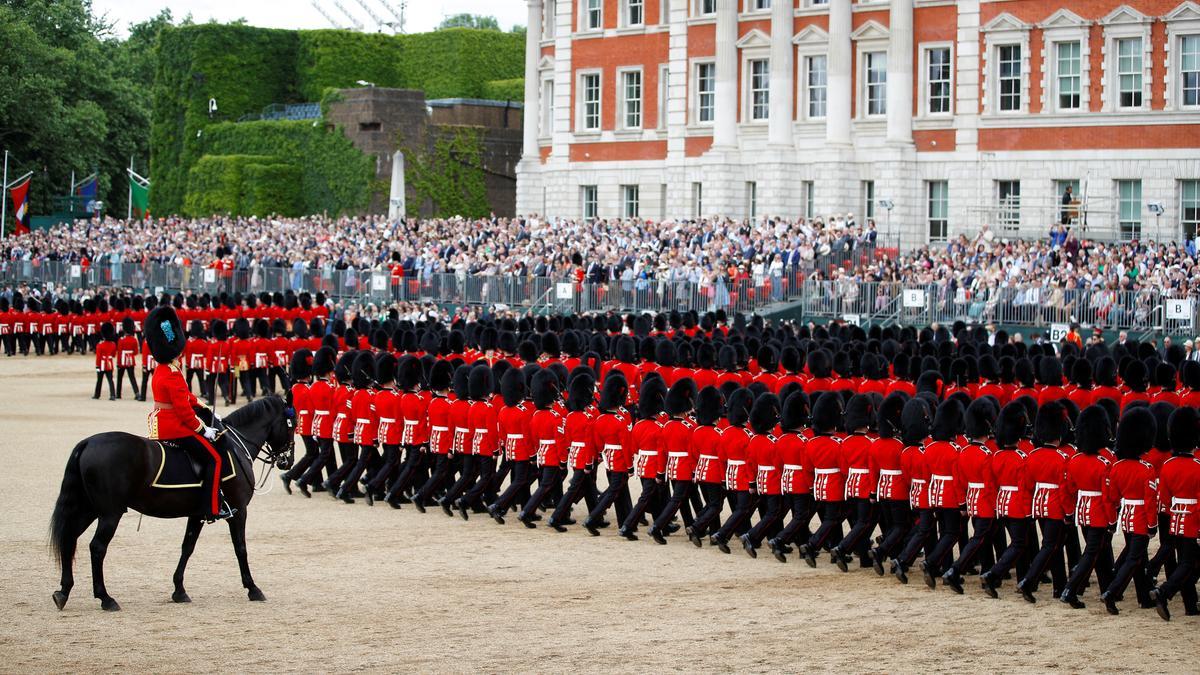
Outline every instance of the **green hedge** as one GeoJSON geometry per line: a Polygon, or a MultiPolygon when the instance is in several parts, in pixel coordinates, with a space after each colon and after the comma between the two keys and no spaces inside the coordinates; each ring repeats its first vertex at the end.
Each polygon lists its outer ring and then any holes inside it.
{"type": "Polygon", "coordinates": [[[462,28],[456,28],[406,36],[405,65],[408,86],[423,90],[428,99],[460,97],[474,98],[483,97],[485,83],[495,80],[520,77],[524,75],[524,35],[462,28]]]}
{"type": "Polygon", "coordinates": [[[359,33],[336,30],[299,31],[299,48],[296,68],[299,94],[304,100],[313,102],[321,100],[326,88],[354,88],[359,80],[370,82],[380,87],[403,87],[407,84],[402,70],[404,62],[404,42],[393,35],[359,33]]]}
{"type": "Polygon", "coordinates": [[[524,102],[524,86],[525,82],[524,78],[513,78],[515,79],[495,80],[484,83],[482,98],[503,101],[509,101],[524,102]]]}
{"type": "Polygon", "coordinates": [[[305,215],[302,191],[303,172],[298,165],[282,163],[271,164],[250,164],[246,166],[243,176],[244,196],[243,212],[248,215],[266,216],[273,214],[288,217],[305,215]]]}
{"type": "Polygon", "coordinates": [[[239,215],[244,213],[245,195],[245,176],[248,166],[278,163],[278,158],[254,155],[208,155],[200,158],[190,170],[184,210],[188,216],[205,216],[215,214],[228,214],[239,215]]]}
{"type": "Polygon", "coordinates": [[[408,214],[416,217],[424,204],[431,203],[434,217],[485,217],[489,212],[483,161],[483,133],[481,127],[441,125],[430,129],[436,136],[432,151],[405,151],[409,161],[408,178],[418,199],[408,202],[408,214]]]}
{"type": "Polygon", "coordinates": [[[244,154],[279,157],[301,169],[301,196],[298,206],[303,214],[327,212],[334,214],[363,211],[369,204],[375,171],[375,161],[357,149],[339,129],[327,130],[324,126],[305,121],[252,121],[252,122],[216,124],[206,129],[203,141],[204,154],[231,155],[244,154]]]}

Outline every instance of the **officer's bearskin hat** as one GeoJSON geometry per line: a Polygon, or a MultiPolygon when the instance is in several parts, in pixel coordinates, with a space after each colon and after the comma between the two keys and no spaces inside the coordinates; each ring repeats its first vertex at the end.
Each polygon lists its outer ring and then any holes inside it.
{"type": "Polygon", "coordinates": [[[726,417],[731,426],[745,426],[749,420],[750,410],[754,400],[754,394],[748,389],[742,388],[738,388],[729,395],[726,400],[726,417]]]}
{"type": "Polygon", "coordinates": [[[628,398],[628,383],[621,371],[613,370],[606,377],[602,385],[599,403],[599,409],[607,411],[611,411],[625,406],[628,398]]]}
{"type": "Polygon", "coordinates": [[[454,369],[451,363],[445,360],[439,360],[435,362],[430,371],[428,379],[428,387],[430,391],[444,391],[449,389],[452,382],[454,369]]]}
{"type": "Polygon", "coordinates": [[[972,401],[965,410],[964,435],[971,439],[983,439],[992,435],[998,412],[993,397],[982,397],[972,401]]]}
{"type": "Polygon", "coordinates": [[[1044,444],[1063,441],[1067,437],[1069,430],[1069,421],[1066,409],[1059,401],[1052,401],[1040,406],[1037,412],[1034,425],[1034,444],[1044,444]]]}
{"type": "Polygon", "coordinates": [[[752,430],[758,434],[770,434],[780,420],[780,402],[775,395],[769,393],[758,397],[751,408],[749,424],[752,430]]]}
{"type": "Polygon", "coordinates": [[[144,325],[143,334],[149,344],[152,357],[160,364],[167,364],[177,358],[183,353],[187,338],[182,324],[175,310],[169,305],[163,305],[156,308],[148,314],[144,325]]]}
{"type": "Polygon", "coordinates": [[[714,425],[722,417],[723,407],[723,397],[719,390],[712,386],[705,386],[696,396],[694,414],[696,423],[703,426],[714,425]]]}
{"type": "Polygon", "coordinates": [[[289,366],[289,376],[292,382],[295,382],[307,379],[313,374],[314,362],[314,356],[310,349],[301,348],[295,351],[291,358],[289,366]]]}
{"type": "Polygon", "coordinates": [[[579,412],[585,411],[594,402],[595,380],[591,372],[585,372],[573,376],[568,383],[566,405],[567,410],[579,412]]]}
{"type": "Polygon", "coordinates": [[[485,364],[478,364],[470,368],[468,379],[468,391],[470,399],[477,401],[485,401],[490,397],[493,391],[494,385],[493,375],[490,367],[485,364]]]}
{"type": "Polygon", "coordinates": [[[506,406],[516,406],[520,404],[524,398],[526,392],[525,379],[523,374],[519,369],[511,368],[500,377],[500,390],[501,396],[506,406]]]}
{"type": "Polygon", "coordinates": [[[832,371],[832,361],[829,353],[822,349],[818,349],[810,352],[807,358],[807,366],[810,374],[815,378],[828,378],[832,371]]]}
{"type": "Polygon", "coordinates": [[[1157,433],[1157,420],[1149,408],[1142,406],[1128,408],[1122,416],[1118,424],[1114,450],[1118,458],[1125,459],[1138,459],[1143,455],[1153,446],[1157,433]]]}
{"type": "Polygon", "coordinates": [[[956,438],[964,429],[964,409],[960,401],[955,399],[950,399],[941,403],[935,412],[930,434],[935,441],[950,441],[956,438]]]}
{"type": "Polygon", "coordinates": [[[1099,405],[1091,405],[1080,412],[1076,421],[1075,438],[1075,445],[1079,451],[1085,454],[1094,455],[1104,448],[1112,447],[1112,427],[1108,413],[1104,407],[1099,405]]]}
{"type": "Polygon", "coordinates": [[[930,406],[924,399],[917,397],[906,402],[901,414],[901,441],[907,445],[920,445],[930,435],[931,417],[930,406]]]}
{"type": "Polygon", "coordinates": [[[371,386],[375,377],[375,363],[374,356],[369,351],[360,351],[355,353],[355,357],[353,361],[351,376],[352,386],[358,389],[364,389],[371,386]]]}
{"type": "Polygon", "coordinates": [[[1170,444],[1172,451],[1177,454],[1184,454],[1194,452],[1198,442],[1198,431],[1200,431],[1200,415],[1193,406],[1182,406],[1173,412],[1168,421],[1170,444]]]}
{"type": "Polygon", "coordinates": [[[1167,451],[1171,448],[1169,433],[1169,418],[1176,408],[1173,404],[1163,401],[1153,403],[1149,407],[1151,412],[1154,416],[1157,424],[1157,430],[1154,443],[1154,447],[1163,451],[1167,451]]]}
{"type": "Polygon", "coordinates": [[[909,398],[904,392],[896,391],[888,395],[879,406],[876,424],[878,433],[884,437],[895,437],[899,432],[902,426],[902,412],[909,398]]]}
{"type": "Polygon", "coordinates": [[[548,369],[539,369],[532,377],[530,393],[535,406],[540,409],[546,409],[552,406],[559,397],[560,383],[558,377],[548,369]]]}
{"type": "Polygon", "coordinates": [[[844,412],[844,429],[849,432],[865,428],[869,429],[874,427],[877,421],[877,412],[874,404],[870,397],[864,394],[854,394],[846,404],[844,412]]]}
{"type": "Polygon", "coordinates": [[[780,426],[786,432],[799,431],[808,419],[810,406],[808,397],[803,391],[799,391],[784,399],[780,416],[780,426]]]}
{"type": "Polygon", "coordinates": [[[812,418],[811,425],[815,433],[829,434],[838,430],[841,426],[843,415],[843,407],[842,398],[837,395],[824,394],[818,398],[813,405],[811,414],[812,418]]]}

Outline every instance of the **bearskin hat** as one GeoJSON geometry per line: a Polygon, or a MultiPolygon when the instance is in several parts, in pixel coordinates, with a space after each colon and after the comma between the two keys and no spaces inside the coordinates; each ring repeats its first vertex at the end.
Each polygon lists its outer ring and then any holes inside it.
{"type": "Polygon", "coordinates": [[[655,362],[660,366],[667,367],[671,367],[675,366],[677,358],[676,347],[671,341],[663,339],[658,341],[655,345],[654,356],[655,362]]]}
{"type": "Polygon", "coordinates": [[[991,436],[993,431],[998,413],[997,406],[993,397],[988,396],[973,400],[966,408],[964,414],[964,435],[971,439],[983,439],[991,436]]]}
{"type": "Polygon", "coordinates": [[[1182,384],[1192,391],[1200,390],[1200,362],[1186,360],[1180,364],[1178,371],[1182,384]]]}
{"type": "Polygon", "coordinates": [[[628,384],[626,378],[617,370],[612,370],[606,377],[602,385],[599,403],[599,409],[607,411],[616,410],[626,405],[628,394],[628,384]]]}
{"type": "Polygon", "coordinates": [[[1148,451],[1154,444],[1157,434],[1157,420],[1149,408],[1142,406],[1129,408],[1125,411],[1118,423],[1114,451],[1118,458],[1125,459],[1138,459],[1148,451]]]}
{"type": "Polygon", "coordinates": [[[808,419],[809,413],[809,400],[806,394],[801,390],[784,399],[780,416],[780,425],[785,432],[798,431],[804,426],[808,419]]]}
{"type": "Polygon", "coordinates": [[[750,409],[754,401],[753,393],[744,388],[738,388],[729,395],[726,400],[726,417],[731,426],[740,427],[745,425],[749,420],[750,409]]]}
{"type": "Polygon", "coordinates": [[[369,352],[365,351],[357,351],[352,363],[351,378],[352,386],[358,389],[362,389],[370,387],[375,378],[375,363],[373,355],[369,352]]]}
{"type": "Polygon", "coordinates": [[[389,352],[380,352],[375,355],[375,381],[377,385],[384,386],[391,384],[396,380],[398,365],[398,361],[395,355],[389,352]]]}
{"type": "Polygon", "coordinates": [[[1076,421],[1075,438],[1075,445],[1080,452],[1091,455],[1095,455],[1102,449],[1112,447],[1112,427],[1108,413],[1104,407],[1099,405],[1091,405],[1081,411],[1076,421]]]}
{"type": "Polygon", "coordinates": [[[470,374],[472,370],[473,366],[464,364],[457,367],[454,371],[451,386],[457,400],[470,400],[470,374]]]}
{"type": "Polygon", "coordinates": [[[877,414],[876,407],[870,397],[864,394],[854,394],[846,404],[844,411],[844,428],[848,433],[861,429],[873,429],[877,421],[877,414]]]}
{"type": "Polygon", "coordinates": [[[1036,384],[1036,380],[1033,363],[1028,358],[1022,358],[1015,361],[1014,370],[1015,379],[1024,387],[1032,387],[1036,384]]]}
{"type": "Polygon", "coordinates": [[[957,437],[964,429],[964,420],[965,412],[960,400],[950,399],[941,403],[936,410],[929,435],[936,441],[950,441],[957,437]]]}
{"type": "Polygon", "coordinates": [[[876,428],[880,436],[889,438],[894,437],[899,433],[902,425],[902,412],[909,398],[905,392],[895,391],[884,398],[878,409],[876,428]]]}
{"type": "Polygon", "coordinates": [[[323,346],[316,351],[312,359],[311,370],[313,375],[317,377],[323,377],[334,371],[336,355],[336,351],[327,346],[323,346]]]}
{"type": "Polygon", "coordinates": [[[505,372],[500,379],[500,393],[505,405],[510,407],[519,405],[523,401],[526,392],[525,379],[522,373],[519,369],[513,368],[505,372]]]}
{"type": "Polygon", "coordinates": [[[454,368],[450,362],[445,360],[437,360],[431,368],[428,378],[428,389],[431,391],[444,391],[450,389],[453,380],[454,368]]]}
{"type": "Polygon", "coordinates": [[[1147,369],[1145,363],[1139,360],[1133,360],[1128,363],[1124,370],[1124,384],[1131,390],[1135,392],[1144,392],[1146,388],[1147,369]]]}
{"type": "Polygon", "coordinates": [[[934,370],[925,370],[916,380],[915,387],[917,392],[931,392],[935,397],[940,398],[943,392],[943,380],[940,371],[934,370]]]}
{"type": "Polygon", "coordinates": [[[1063,371],[1061,362],[1056,357],[1047,355],[1042,357],[1038,363],[1038,372],[1041,383],[1048,386],[1062,386],[1063,371]]]}
{"type": "Polygon", "coordinates": [[[931,417],[930,406],[924,399],[917,397],[906,402],[901,412],[901,441],[907,445],[917,445],[923,443],[930,433],[931,417]]]}
{"type": "Polygon", "coordinates": [[[132,336],[135,334],[136,330],[135,324],[131,318],[127,316],[128,317],[123,318],[121,324],[121,331],[123,335],[132,336]]]}
{"type": "Polygon", "coordinates": [[[811,375],[815,378],[827,378],[831,375],[832,369],[832,360],[828,352],[822,349],[816,349],[809,353],[807,359],[807,367],[811,375]]]}
{"type": "Polygon", "coordinates": [[[1174,392],[1177,388],[1177,372],[1175,367],[1169,363],[1165,362],[1161,362],[1156,366],[1155,373],[1155,384],[1165,392],[1174,392]]]}
{"type": "Polygon", "coordinates": [[[1170,447],[1175,454],[1185,454],[1194,452],[1198,442],[1198,429],[1200,429],[1200,415],[1193,406],[1183,406],[1173,411],[1168,421],[1170,447]]]}
{"type": "Polygon", "coordinates": [[[725,345],[718,350],[717,357],[717,367],[724,371],[734,371],[738,369],[737,358],[737,352],[735,348],[729,345],[725,345]]]}
{"type": "Polygon", "coordinates": [[[681,416],[692,411],[695,392],[695,384],[690,378],[681,378],[672,385],[667,393],[664,407],[667,414],[673,416],[681,416]]]}
{"type": "Polygon", "coordinates": [[[706,386],[697,393],[694,409],[694,416],[697,424],[703,426],[712,426],[722,417],[723,398],[719,390],[712,386],[706,386]]]}
{"type": "Polygon", "coordinates": [[[750,413],[749,424],[752,430],[758,434],[770,434],[780,420],[780,402],[776,396],[768,393],[758,397],[752,406],[750,413]]]}
{"type": "Polygon", "coordinates": [[[187,338],[184,332],[184,328],[175,310],[169,304],[157,307],[147,315],[143,330],[144,337],[149,344],[151,355],[159,364],[167,364],[177,358],[183,353],[187,338]]]}
{"type": "Polygon", "coordinates": [[[1171,448],[1169,433],[1169,421],[1171,414],[1175,411],[1175,406],[1168,402],[1162,401],[1153,403],[1149,406],[1151,412],[1154,416],[1157,424],[1157,431],[1154,443],[1154,447],[1163,451],[1167,451],[1171,448]]]}
{"type": "Polygon", "coordinates": [[[1029,416],[1027,408],[1021,403],[1014,401],[1004,406],[997,417],[995,437],[997,444],[1000,448],[1015,448],[1019,442],[1027,436],[1029,425],[1029,416]]]}
{"type": "Polygon", "coordinates": [[[302,348],[295,351],[291,358],[289,366],[289,378],[294,382],[305,380],[312,376],[314,369],[314,362],[315,358],[311,350],[302,348]]]}
{"type": "Polygon", "coordinates": [[[1094,379],[1096,384],[1107,387],[1115,387],[1117,383],[1117,362],[1112,356],[1104,356],[1097,361],[1094,370],[1094,379]]]}
{"type": "Polygon", "coordinates": [[[1060,401],[1050,401],[1040,407],[1037,412],[1034,425],[1034,443],[1039,445],[1062,442],[1068,436],[1069,426],[1069,421],[1066,410],[1060,401]]]}
{"type": "Polygon", "coordinates": [[[649,378],[643,381],[639,394],[638,417],[643,420],[653,419],[663,412],[666,398],[668,391],[665,382],[660,378],[649,378]]]}
{"type": "Polygon", "coordinates": [[[736,390],[740,389],[740,385],[736,382],[731,380],[727,380],[719,385],[718,389],[721,393],[724,401],[728,402],[729,399],[736,390]]]}
{"type": "Polygon", "coordinates": [[[580,373],[570,379],[567,390],[566,408],[570,411],[583,412],[594,402],[595,380],[590,373],[580,373]]]}
{"type": "Polygon", "coordinates": [[[831,434],[839,429],[843,420],[843,404],[841,396],[826,393],[817,398],[812,406],[811,417],[811,426],[814,432],[824,434],[831,434]]]}
{"type": "Polygon", "coordinates": [[[100,327],[101,340],[111,342],[116,340],[116,333],[113,324],[110,322],[104,322],[100,327]]]}

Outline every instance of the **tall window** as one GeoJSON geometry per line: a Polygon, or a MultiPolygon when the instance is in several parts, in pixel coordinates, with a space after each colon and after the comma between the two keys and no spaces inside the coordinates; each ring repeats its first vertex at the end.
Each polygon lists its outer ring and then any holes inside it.
{"type": "Polygon", "coordinates": [[[862,181],[862,190],[863,207],[862,212],[867,220],[875,217],[875,181],[862,181]]]}
{"type": "Polygon", "coordinates": [[[717,0],[696,0],[696,14],[703,16],[712,15],[716,13],[716,8],[717,0]]]}
{"type": "Polygon", "coordinates": [[[627,71],[622,73],[622,108],[623,126],[627,129],[639,129],[642,125],[642,71],[627,71]]]}
{"type": "Polygon", "coordinates": [[[626,0],[626,26],[641,26],[644,22],[644,0],[626,0]]]}
{"type": "Polygon", "coordinates": [[[1181,195],[1180,214],[1182,230],[1186,239],[1194,239],[1200,229],[1200,180],[1183,180],[1181,184],[1181,195]]]}
{"type": "Polygon", "coordinates": [[[1055,45],[1058,110],[1078,110],[1081,106],[1081,42],[1074,42],[1060,42],[1055,45]]]}
{"type": "Polygon", "coordinates": [[[542,81],[542,89],[540,101],[541,111],[541,135],[548,136],[552,134],[554,130],[553,108],[554,88],[554,82],[551,78],[542,81]]]}
{"type": "Polygon", "coordinates": [[[710,123],[714,121],[715,113],[715,63],[701,63],[696,66],[696,122],[701,123],[710,123]]]}
{"type": "Polygon", "coordinates": [[[622,211],[623,218],[637,218],[639,214],[639,186],[635,185],[621,185],[622,211]]]}
{"type": "Polygon", "coordinates": [[[1127,240],[1140,238],[1142,206],[1142,185],[1141,180],[1117,180],[1119,223],[1121,238],[1127,240]]]}
{"type": "Polygon", "coordinates": [[[817,119],[826,117],[827,95],[827,55],[815,55],[806,58],[808,115],[809,118],[817,119]]]}
{"type": "Polygon", "coordinates": [[[698,218],[702,217],[703,211],[703,187],[701,182],[692,182],[692,203],[693,217],[698,218]]]}
{"type": "Polygon", "coordinates": [[[602,18],[603,0],[584,0],[586,3],[584,10],[584,30],[598,30],[602,28],[602,18]]]}
{"type": "Polygon", "coordinates": [[[768,120],[769,115],[769,61],[765,59],[757,59],[749,61],[750,83],[750,119],[756,121],[768,120]]]}
{"type": "Polygon", "coordinates": [[[815,185],[813,181],[802,181],[803,214],[805,218],[810,219],[814,218],[815,209],[814,205],[815,197],[815,185]]]}
{"type": "Polygon", "coordinates": [[[936,48],[928,50],[928,112],[932,114],[949,113],[951,109],[951,48],[945,48],[936,48]]]}
{"type": "Polygon", "coordinates": [[[598,217],[598,190],[596,185],[585,185],[581,187],[582,214],[584,219],[590,220],[598,217]]]}
{"type": "Polygon", "coordinates": [[[1181,93],[1182,106],[1200,106],[1200,35],[1183,36],[1180,41],[1181,67],[1180,71],[1181,93]]]}
{"type": "Polygon", "coordinates": [[[748,10],[755,11],[765,11],[771,9],[771,0],[747,0],[748,10]]]}
{"type": "Polygon", "coordinates": [[[747,210],[748,214],[751,219],[755,219],[757,216],[757,183],[752,181],[746,183],[746,188],[747,210]]]}
{"type": "Polygon", "coordinates": [[[1117,39],[1118,61],[1117,65],[1119,101],[1119,108],[1134,108],[1141,107],[1143,94],[1143,67],[1142,38],[1137,38],[1117,39]]]}
{"type": "Polygon", "coordinates": [[[997,193],[999,217],[999,223],[1002,229],[1014,231],[1020,226],[1020,200],[1021,188],[1020,181],[1004,180],[1006,181],[997,181],[997,193]]]}
{"type": "Polygon", "coordinates": [[[1021,45],[1003,45],[998,47],[998,96],[999,110],[1003,112],[1017,111],[1021,109],[1022,98],[1021,45]]]}
{"type": "Polygon", "coordinates": [[[927,222],[930,241],[944,241],[948,235],[948,213],[949,199],[948,182],[941,180],[927,182],[927,194],[928,198],[927,211],[927,222]]]}
{"type": "Polygon", "coordinates": [[[887,65],[887,52],[865,52],[867,115],[886,115],[887,65]]]}
{"type": "Polygon", "coordinates": [[[582,102],[581,109],[582,129],[586,131],[600,131],[600,73],[588,73],[581,76],[580,83],[582,102]]]}

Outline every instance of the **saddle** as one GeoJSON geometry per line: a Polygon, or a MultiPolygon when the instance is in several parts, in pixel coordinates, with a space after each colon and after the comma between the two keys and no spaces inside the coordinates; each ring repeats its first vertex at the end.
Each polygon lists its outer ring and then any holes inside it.
{"type": "MultiPolygon", "coordinates": [[[[202,475],[206,470],[206,463],[178,444],[170,441],[153,441],[159,451],[159,464],[150,487],[168,489],[200,488],[204,485],[202,475]]],[[[237,475],[236,463],[228,448],[217,448],[223,456],[221,482],[228,481],[237,475]]]]}

